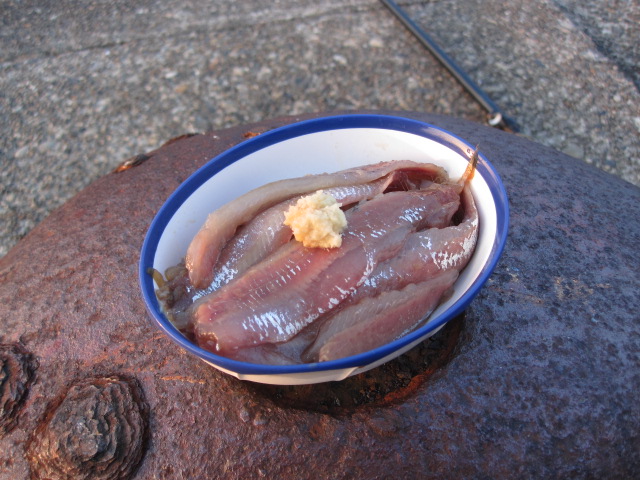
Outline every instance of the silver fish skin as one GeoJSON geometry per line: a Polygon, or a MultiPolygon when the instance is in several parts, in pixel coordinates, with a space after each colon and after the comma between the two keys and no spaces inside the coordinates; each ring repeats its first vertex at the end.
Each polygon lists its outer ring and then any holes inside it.
{"type": "Polygon", "coordinates": [[[452,269],[459,271],[463,270],[473,255],[477,241],[479,225],[478,212],[469,187],[465,187],[461,195],[461,202],[465,213],[459,224],[440,228],[431,228],[409,234],[402,250],[394,257],[379,265],[372,273],[349,301],[353,303],[364,297],[373,296],[381,291],[399,289],[411,283],[421,282],[442,272],[452,269]]]}
{"type": "MultiPolygon", "coordinates": [[[[284,225],[285,212],[305,195],[298,195],[265,210],[250,221],[240,227],[232,239],[225,245],[215,266],[212,283],[208,288],[208,292],[218,289],[243,273],[249,268],[263,259],[291,240],[292,232],[289,226],[284,225]]],[[[342,206],[349,205],[370,199],[382,193],[394,181],[396,176],[392,173],[378,180],[360,185],[354,185],[324,189],[324,193],[331,195],[342,206]]]]}
{"type": "Polygon", "coordinates": [[[377,197],[354,209],[349,216],[349,226],[340,249],[312,249],[304,247],[298,242],[291,242],[225,286],[197,300],[193,306],[193,331],[200,346],[221,353],[264,343],[288,341],[316,319],[338,305],[358,288],[379,263],[384,262],[398,253],[412,231],[430,227],[433,220],[443,221],[437,210],[460,196],[456,186],[435,184],[423,191],[391,192],[377,197]]]}
{"type": "Polygon", "coordinates": [[[330,331],[326,338],[322,337],[311,348],[307,356],[314,358],[317,350],[317,361],[328,361],[363,353],[386,344],[405,335],[416,328],[436,308],[447,291],[451,288],[458,276],[457,270],[449,270],[423,282],[409,285],[399,290],[384,291],[375,297],[369,297],[340,311],[333,320],[334,331],[330,331]]]}
{"type": "Polygon", "coordinates": [[[269,207],[300,194],[314,192],[320,189],[369,183],[399,169],[411,169],[423,172],[425,176],[431,176],[434,180],[447,177],[446,171],[439,166],[406,160],[398,160],[344,170],[340,172],[312,175],[273,182],[248,192],[211,213],[188,247],[185,258],[185,264],[188,270],[191,283],[196,289],[205,289],[211,284],[214,267],[224,246],[233,236],[239,226],[244,224],[269,207]]]}
{"type": "MultiPolygon", "coordinates": [[[[325,318],[321,318],[317,336],[312,345],[301,355],[305,362],[319,361],[320,352],[325,343],[342,331],[346,331],[363,321],[368,321],[370,315],[356,309],[354,305],[365,305],[371,309],[376,308],[376,302],[387,297],[380,297],[381,293],[401,290],[412,284],[428,285],[426,282],[447,272],[455,272],[456,277],[467,265],[473,254],[477,240],[479,222],[477,209],[469,188],[465,187],[461,195],[464,214],[460,224],[443,228],[431,228],[410,234],[401,251],[396,255],[379,265],[351,297],[347,299],[333,312],[325,318]]],[[[383,344],[393,340],[393,328],[389,328],[389,336],[383,344]]],[[[390,316],[395,315],[391,310],[386,310],[390,316]]],[[[337,347],[331,347],[335,353],[337,347]]],[[[378,322],[385,321],[381,317],[378,322]]]]}

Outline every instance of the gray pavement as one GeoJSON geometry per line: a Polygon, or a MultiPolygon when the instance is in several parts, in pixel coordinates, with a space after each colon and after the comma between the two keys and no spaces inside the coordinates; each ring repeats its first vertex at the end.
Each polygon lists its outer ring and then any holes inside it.
{"type": "MultiPolygon", "coordinates": [[[[0,142],[0,256],[56,207],[98,177],[108,173],[128,157],[156,148],[175,135],[226,127],[276,116],[343,109],[425,110],[484,123],[486,113],[378,0],[280,1],[144,0],[140,1],[0,0],[0,127],[3,133],[0,142]]],[[[640,180],[640,0],[433,0],[398,2],[522,129],[519,134],[595,165],[638,186],[640,180]]]]}

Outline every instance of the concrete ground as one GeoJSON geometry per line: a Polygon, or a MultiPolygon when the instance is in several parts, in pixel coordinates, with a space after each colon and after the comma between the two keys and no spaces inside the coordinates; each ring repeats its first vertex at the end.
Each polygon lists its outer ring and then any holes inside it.
{"type": "MultiPolygon", "coordinates": [[[[281,115],[348,109],[420,110],[485,122],[485,112],[379,0],[274,0],[270,1],[168,0],[113,1],[101,0],[0,0],[0,179],[0,256],[56,207],[97,177],[107,174],[127,158],[152,149],[180,134],[221,128],[281,115]]],[[[640,0],[410,0],[397,2],[521,128],[519,134],[588,162],[640,186],[640,0]]]]}

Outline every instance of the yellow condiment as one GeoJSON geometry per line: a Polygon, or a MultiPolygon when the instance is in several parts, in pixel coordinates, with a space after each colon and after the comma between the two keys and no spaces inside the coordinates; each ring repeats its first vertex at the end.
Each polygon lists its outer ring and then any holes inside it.
{"type": "Polygon", "coordinates": [[[340,247],[342,243],[341,234],[347,226],[347,222],[344,212],[340,209],[340,205],[332,195],[324,193],[321,189],[313,194],[301,198],[285,212],[285,219],[284,224],[292,229],[295,239],[300,242],[306,247],[317,248],[333,248],[340,247]]]}

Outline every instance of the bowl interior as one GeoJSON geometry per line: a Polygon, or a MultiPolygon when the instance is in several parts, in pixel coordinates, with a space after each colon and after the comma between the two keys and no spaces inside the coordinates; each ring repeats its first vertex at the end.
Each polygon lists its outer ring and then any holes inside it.
{"type": "Polygon", "coordinates": [[[209,213],[243,193],[272,181],[317,173],[331,172],[362,165],[397,159],[407,159],[438,164],[446,168],[451,179],[459,178],[467,166],[473,147],[460,139],[437,128],[423,123],[394,117],[364,116],[351,116],[320,119],[295,124],[260,135],[225,152],[194,173],[167,201],[152,223],[143,247],[140,270],[143,293],[150,312],[161,328],[182,346],[217,368],[242,378],[269,383],[312,383],[316,381],[338,380],[378,365],[402,353],[431,334],[467,305],[491,272],[503,247],[507,229],[508,207],[504,189],[496,172],[482,154],[471,187],[479,213],[480,223],[479,236],[474,256],[455,284],[454,294],[435,311],[426,325],[404,338],[373,351],[336,361],[285,367],[257,365],[229,360],[201,349],[187,341],[163,315],[155,298],[153,283],[145,272],[151,267],[161,272],[181,261],[191,240],[200,228],[209,213]]]}

